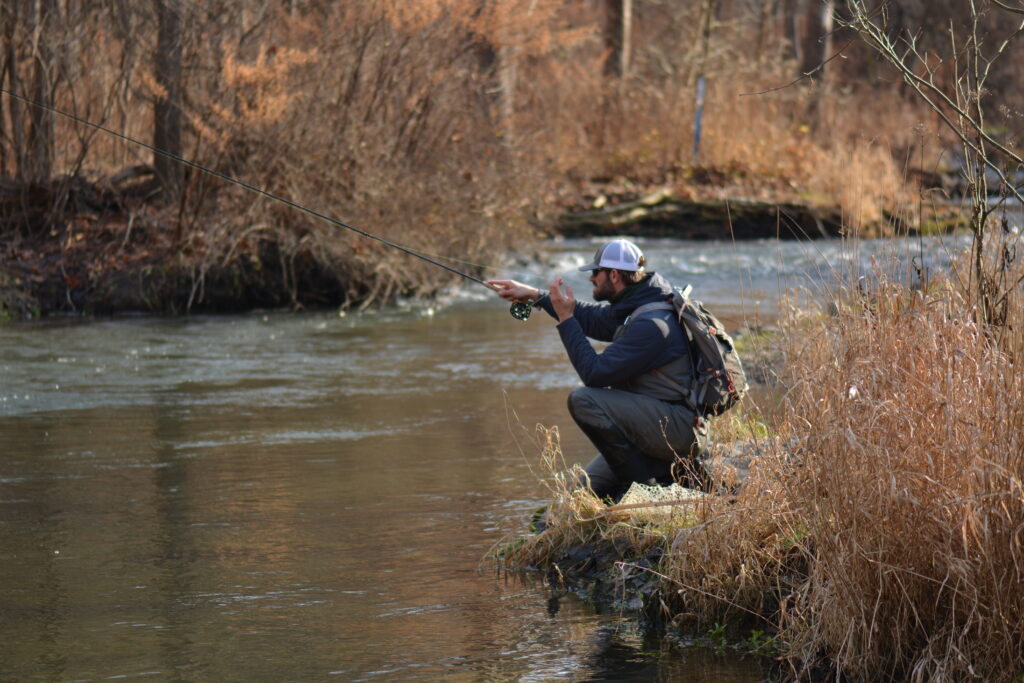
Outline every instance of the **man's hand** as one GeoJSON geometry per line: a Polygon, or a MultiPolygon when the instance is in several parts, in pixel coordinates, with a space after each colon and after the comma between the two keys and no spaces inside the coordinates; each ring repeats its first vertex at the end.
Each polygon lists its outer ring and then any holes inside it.
{"type": "Polygon", "coordinates": [[[563,279],[559,277],[552,282],[550,288],[549,297],[560,323],[572,317],[576,301],[573,295],[571,287],[566,284],[564,295],[561,289],[563,283],[563,279]]]}
{"type": "Polygon", "coordinates": [[[534,287],[528,286],[512,280],[490,280],[486,283],[493,287],[500,297],[509,301],[520,303],[525,303],[534,301],[540,297],[540,290],[534,287]]]}

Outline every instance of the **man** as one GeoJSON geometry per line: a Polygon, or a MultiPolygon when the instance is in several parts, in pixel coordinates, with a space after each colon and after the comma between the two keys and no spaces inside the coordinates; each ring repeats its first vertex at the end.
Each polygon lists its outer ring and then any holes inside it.
{"type": "Polygon", "coordinates": [[[492,280],[500,297],[513,302],[532,302],[558,320],[557,328],[570,360],[585,385],[571,392],[568,402],[570,414],[600,452],[585,469],[590,488],[600,497],[620,498],[632,482],[668,484],[678,477],[691,485],[698,484],[696,457],[706,444],[706,426],[685,403],[681,389],[690,385],[692,366],[687,339],[671,305],[672,285],[657,273],[645,273],[645,258],[639,248],[629,240],[616,239],[598,248],[593,261],[578,270],[589,271],[596,303],[576,302],[571,288],[556,277],[547,294],[536,288],[510,280],[492,280]],[[598,354],[586,337],[612,343],[598,354]]]}

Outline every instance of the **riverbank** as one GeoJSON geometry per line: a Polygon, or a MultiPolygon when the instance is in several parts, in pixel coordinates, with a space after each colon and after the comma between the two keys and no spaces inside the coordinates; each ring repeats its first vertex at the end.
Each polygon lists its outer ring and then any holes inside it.
{"type": "Polygon", "coordinates": [[[174,230],[143,218],[116,214],[103,216],[76,216],[63,228],[36,237],[19,236],[0,244],[4,259],[0,270],[0,318],[30,318],[58,314],[102,315],[144,313],[178,314],[208,312],[231,313],[262,309],[339,307],[354,295],[345,278],[307,250],[300,250],[273,237],[258,236],[245,240],[226,254],[175,239],[174,230]]]}
{"type": "MultiPolygon", "coordinates": [[[[0,318],[28,318],[54,314],[219,313],[261,309],[361,307],[402,297],[428,297],[459,279],[449,273],[354,234],[329,225],[274,228],[182,213],[145,194],[146,185],[92,185],[80,180],[64,180],[45,188],[5,188],[0,208],[13,224],[32,225],[32,229],[6,230],[0,238],[0,318]]],[[[787,199],[775,201],[727,198],[723,188],[624,188],[620,183],[589,185],[560,199],[561,208],[537,220],[531,229],[534,238],[618,235],[688,239],[813,239],[843,235],[845,228],[841,210],[787,199]]],[[[459,257],[483,262],[497,256],[503,242],[486,240],[467,245],[466,240],[453,233],[453,248],[468,250],[459,257]]],[[[865,227],[865,235],[886,235],[907,228],[898,222],[865,227]]],[[[940,232],[956,227],[955,220],[929,224],[940,232]]],[[[419,238],[393,237],[416,250],[419,238]]],[[[485,275],[479,267],[461,267],[475,276],[485,275]]],[[[248,201],[244,194],[235,193],[234,201],[248,201]]]]}
{"type": "MultiPolygon", "coordinates": [[[[567,485],[573,477],[554,468],[548,482],[554,498],[544,531],[506,547],[501,559],[506,568],[532,567],[547,573],[558,590],[570,589],[660,622],[680,639],[717,635],[735,644],[770,641],[785,671],[797,678],[816,672],[840,680],[1016,680],[1024,671],[1024,594],[1024,557],[1020,540],[1024,508],[1024,460],[1019,439],[1024,430],[1024,373],[1014,361],[1022,351],[1019,339],[976,323],[974,299],[953,280],[934,278],[923,288],[894,284],[880,278],[836,291],[831,313],[797,312],[784,322],[778,344],[784,353],[779,374],[786,395],[775,415],[746,414],[716,426],[715,440],[725,443],[752,437],[761,447],[741,485],[716,486],[709,495],[668,507],[617,509],[567,485]]],[[[1010,290],[1005,324],[1017,328],[1024,316],[1020,291],[1010,290]]],[[[560,460],[557,441],[549,440],[543,461],[555,466],[560,460]]],[[[1020,277],[1021,264],[1014,260],[1012,278],[1020,277]]]]}
{"type": "MultiPolygon", "coordinates": [[[[931,231],[923,204],[954,199],[957,189],[943,177],[972,164],[949,162],[960,140],[942,129],[926,104],[912,101],[897,80],[879,79],[879,60],[848,52],[830,79],[806,78],[782,26],[795,26],[787,8],[712,21],[704,4],[637,9],[635,30],[644,34],[626,74],[613,75],[604,6],[555,3],[538,12],[463,5],[444,12],[408,12],[400,2],[308,9],[226,38],[223,20],[201,14],[183,22],[191,39],[173,42],[189,69],[162,75],[137,48],[137,35],[158,35],[157,17],[128,12],[139,25],[127,31],[96,7],[61,21],[65,30],[98,36],[71,65],[64,50],[41,51],[30,31],[9,35],[13,69],[0,112],[12,145],[0,161],[0,281],[5,316],[96,313],[216,313],[259,308],[362,307],[433,295],[455,282],[448,274],[229,182],[229,178],[338,218],[394,242],[459,263],[493,264],[545,237],[620,233],[688,239],[807,238],[840,234],[881,237],[931,231]],[[36,102],[15,86],[35,84],[36,102]],[[149,142],[184,161],[172,163],[149,142]],[[168,118],[153,115],[167,103],[168,118]]],[[[178,63],[167,54],[156,66],[178,63]]]]}
{"type": "MultiPolygon", "coordinates": [[[[57,179],[47,187],[0,186],[0,211],[9,227],[0,236],[0,318],[29,318],[56,314],[231,313],[263,309],[361,308],[406,297],[428,297],[457,280],[457,276],[327,222],[314,222],[298,211],[286,212],[277,226],[250,214],[254,196],[236,187],[196,190],[198,206],[168,205],[151,182],[152,169],[146,168],[122,185],[111,180],[96,184],[73,178],[57,179]]],[[[414,235],[395,237],[395,225],[381,231],[413,250],[429,251],[423,240],[438,248],[455,241],[468,259],[481,260],[518,234],[518,228],[492,240],[464,238],[459,223],[437,230],[429,217],[414,235]]]]}

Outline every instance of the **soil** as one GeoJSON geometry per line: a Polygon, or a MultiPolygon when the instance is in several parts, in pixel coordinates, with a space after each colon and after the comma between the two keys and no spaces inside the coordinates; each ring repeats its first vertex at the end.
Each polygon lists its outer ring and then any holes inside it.
{"type": "Polygon", "coordinates": [[[92,185],[78,179],[63,179],[46,186],[17,186],[10,182],[0,182],[0,313],[0,318],[20,318],[59,314],[87,314],[237,312],[268,308],[335,307],[345,304],[348,293],[344,281],[305,252],[287,254],[272,234],[239,242],[228,259],[211,254],[201,241],[187,239],[176,226],[173,209],[144,197],[145,185],[121,191],[92,185]]]}
{"type": "Polygon", "coordinates": [[[565,592],[572,592],[588,602],[608,611],[636,615],[644,626],[660,626],[663,615],[661,608],[661,582],[656,573],[665,549],[659,546],[654,547],[638,557],[624,538],[590,544],[579,544],[565,549],[556,556],[547,571],[547,578],[556,596],[565,592]]]}

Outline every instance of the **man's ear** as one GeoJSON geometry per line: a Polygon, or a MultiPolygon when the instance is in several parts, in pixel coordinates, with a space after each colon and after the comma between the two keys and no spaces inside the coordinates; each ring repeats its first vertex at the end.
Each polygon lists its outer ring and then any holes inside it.
{"type": "Polygon", "coordinates": [[[617,292],[621,288],[625,288],[625,283],[621,274],[618,270],[610,269],[608,272],[610,280],[614,288],[617,292]]]}

